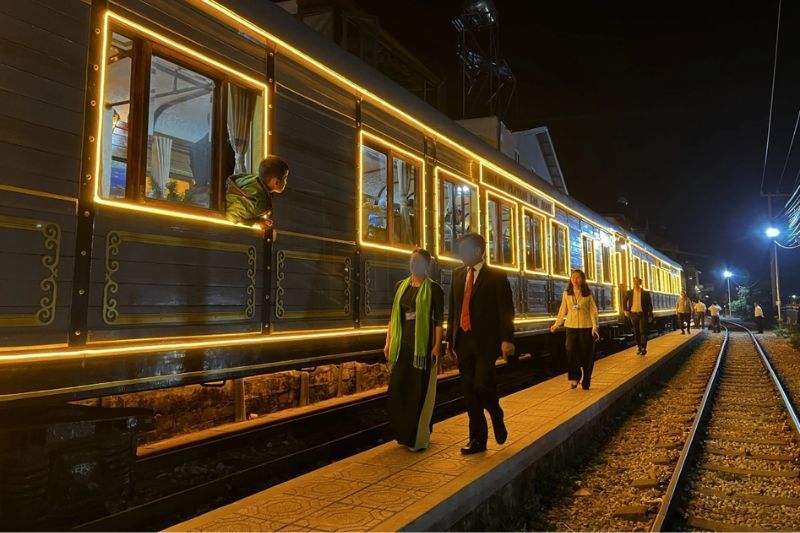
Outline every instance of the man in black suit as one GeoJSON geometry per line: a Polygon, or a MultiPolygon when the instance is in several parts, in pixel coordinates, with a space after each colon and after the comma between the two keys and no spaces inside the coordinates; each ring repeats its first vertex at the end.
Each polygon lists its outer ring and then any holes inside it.
{"type": "Polygon", "coordinates": [[[634,277],[634,288],[627,291],[624,302],[624,314],[631,320],[638,348],[637,354],[642,355],[646,355],[647,351],[647,336],[649,329],[649,323],[654,319],[652,299],[649,291],[643,289],[641,286],[642,281],[640,277],[634,277]]]}
{"type": "Polygon", "coordinates": [[[514,355],[514,308],[511,289],[505,273],[490,267],[484,263],[485,241],[478,233],[468,233],[459,240],[458,248],[464,267],[453,272],[450,296],[447,337],[449,351],[457,358],[469,419],[469,444],[460,450],[464,454],[472,454],[485,451],[488,437],[488,428],[483,410],[489,411],[497,444],[503,444],[508,436],[497,394],[495,362],[500,353],[506,359],[514,355]]]}

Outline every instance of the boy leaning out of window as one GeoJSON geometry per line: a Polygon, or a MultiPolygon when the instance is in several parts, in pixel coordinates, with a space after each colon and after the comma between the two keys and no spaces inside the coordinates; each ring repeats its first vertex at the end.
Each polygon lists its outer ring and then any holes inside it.
{"type": "Polygon", "coordinates": [[[231,222],[251,225],[257,223],[264,223],[268,229],[272,229],[273,225],[272,212],[272,195],[282,193],[285,189],[288,181],[289,167],[283,160],[276,156],[270,155],[259,163],[258,174],[241,173],[230,176],[226,183],[226,218],[231,222]]]}

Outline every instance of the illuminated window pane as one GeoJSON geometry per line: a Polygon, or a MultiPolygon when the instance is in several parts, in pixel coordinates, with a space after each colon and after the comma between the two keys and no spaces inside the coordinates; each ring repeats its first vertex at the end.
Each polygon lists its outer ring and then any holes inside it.
{"type": "Polygon", "coordinates": [[[443,183],[442,213],[443,221],[443,250],[451,253],[455,251],[455,244],[461,236],[473,230],[471,226],[473,206],[473,189],[467,185],[461,185],[445,179],[443,183]]]}
{"type": "Polygon", "coordinates": [[[583,236],[582,240],[583,250],[583,262],[584,260],[583,268],[586,275],[589,280],[596,280],[596,259],[594,245],[594,240],[583,236]]]}
{"type": "Polygon", "coordinates": [[[388,242],[387,193],[388,172],[387,167],[387,156],[367,146],[362,146],[363,167],[362,172],[362,205],[364,221],[363,227],[365,233],[364,238],[373,241],[388,242]]]}
{"type": "Polygon", "coordinates": [[[108,198],[125,198],[126,186],[128,175],[128,131],[130,112],[131,78],[133,45],[132,40],[113,32],[107,54],[106,78],[103,113],[103,133],[102,174],[101,195],[108,198]]]}
{"type": "Polygon", "coordinates": [[[552,233],[553,243],[553,250],[554,256],[553,261],[555,274],[562,275],[567,275],[568,267],[569,262],[567,252],[567,234],[566,229],[559,225],[554,224],[552,233]]]}
{"type": "Polygon", "coordinates": [[[500,233],[498,215],[497,202],[490,200],[488,202],[488,235],[489,257],[491,262],[498,263],[499,251],[498,237],[500,233]]]}
{"type": "Polygon", "coordinates": [[[526,241],[526,265],[528,269],[537,270],[544,270],[544,253],[542,239],[542,222],[540,218],[526,214],[524,218],[525,219],[526,241]]]}
{"type": "Polygon", "coordinates": [[[393,242],[410,246],[417,245],[417,210],[416,201],[417,167],[399,158],[393,158],[393,204],[392,208],[393,224],[393,242]]]}
{"type": "Polygon", "coordinates": [[[606,283],[611,283],[613,278],[612,273],[612,269],[611,250],[609,246],[603,244],[602,249],[602,255],[601,259],[602,263],[602,281],[606,283]]]}
{"type": "Polygon", "coordinates": [[[501,204],[502,255],[502,262],[506,264],[514,264],[513,239],[513,212],[510,206],[501,204]]]}
{"type": "Polygon", "coordinates": [[[213,166],[213,137],[214,93],[216,84],[214,80],[160,57],[153,56],[151,60],[146,183],[146,197],[203,207],[210,207],[210,201],[213,166]]]}

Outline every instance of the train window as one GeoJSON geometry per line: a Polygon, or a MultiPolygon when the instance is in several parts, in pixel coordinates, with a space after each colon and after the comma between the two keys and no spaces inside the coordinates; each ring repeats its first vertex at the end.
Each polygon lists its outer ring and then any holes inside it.
{"type": "Polygon", "coordinates": [[[645,260],[641,260],[641,272],[642,284],[643,288],[649,290],[650,288],[650,275],[649,262],[645,260]]]}
{"type": "Polygon", "coordinates": [[[211,197],[213,158],[213,137],[216,82],[212,79],[154,54],[151,61],[148,120],[145,193],[147,198],[184,203],[206,208],[210,207],[211,197]]]}
{"type": "Polygon", "coordinates": [[[651,271],[652,289],[656,292],[660,292],[660,284],[659,273],[657,265],[651,265],[651,271]]]}
{"type": "Polygon", "coordinates": [[[106,198],[168,203],[188,208],[219,209],[223,207],[223,182],[230,174],[253,171],[262,157],[263,119],[260,112],[261,92],[240,86],[238,77],[229,75],[204,63],[134,35],[112,32],[107,50],[103,121],[101,195],[106,198]]]}
{"type": "Polygon", "coordinates": [[[633,263],[634,277],[638,277],[638,278],[642,279],[643,276],[641,272],[641,259],[637,257],[633,257],[633,263]]]}
{"type": "Polygon", "coordinates": [[[103,119],[105,124],[103,144],[105,164],[103,168],[103,175],[101,192],[104,197],[121,199],[125,197],[128,168],[128,127],[130,120],[130,113],[133,40],[117,33],[112,33],[107,53],[104,115],[103,119]]]}
{"type": "Polygon", "coordinates": [[[364,208],[363,212],[364,220],[364,238],[373,241],[388,242],[387,189],[387,178],[388,174],[387,155],[364,145],[362,149],[362,200],[364,208]]]}
{"type": "Polygon", "coordinates": [[[362,229],[362,235],[365,240],[405,248],[412,248],[418,244],[418,208],[417,204],[420,167],[391,150],[374,145],[362,144],[362,229]]]}
{"type": "Polygon", "coordinates": [[[441,196],[440,215],[442,224],[440,237],[442,241],[442,252],[454,254],[456,243],[460,237],[469,232],[477,231],[477,208],[476,193],[474,187],[445,176],[442,180],[440,192],[441,196]]]}
{"type": "Polygon", "coordinates": [[[544,221],[543,217],[534,214],[526,210],[524,213],[524,224],[525,256],[525,269],[532,271],[546,271],[545,263],[544,240],[544,221]]]}
{"type": "Polygon", "coordinates": [[[392,211],[394,220],[392,225],[393,231],[393,242],[411,247],[417,243],[416,221],[417,214],[416,203],[416,189],[418,177],[418,169],[415,165],[398,158],[393,158],[393,178],[392,211]]]}
{"type": "Polygon", "coordinates": [[[608,245],[603,244],[601,247],[602,283],[613,283],[611,247],[608,245]]]}
{"type": "Polygon", "coordinates": [[[583,269],[589,281],[597,281],[596,263],[595,244],[593,239],[583,235],[582,240],[583,262],[583,269]]]}
{"type": "Polygon", "coordinates": [[[487,215],[488,223],[488,233],[489,259],[491,263],[502,265],[513,265],[515,261],[514,245],[515,239],[514,223],[515,219],[514,206],[501,200],[494,200],[489,198],[487,202],[488,211],[487,215]]]}
{"type": "Polygon", "coordinates": [[[567,276],[569,273],[569,239],[567,227],[553,221],[551,228],[553,267],[553,273],[562,276],[567,276]]]}

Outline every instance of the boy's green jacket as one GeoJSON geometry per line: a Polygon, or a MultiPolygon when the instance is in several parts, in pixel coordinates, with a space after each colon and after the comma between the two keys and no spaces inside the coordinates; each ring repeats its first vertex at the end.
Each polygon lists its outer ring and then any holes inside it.
{"type": "Polygon", "coordinates": [[[251,224],[263,220],[264,216],[271,220],[272,214],[272,199],[269,191],[257,174],[236,174],[229,177],[226,183],[226,218],[233,223],[251,224]]]}

